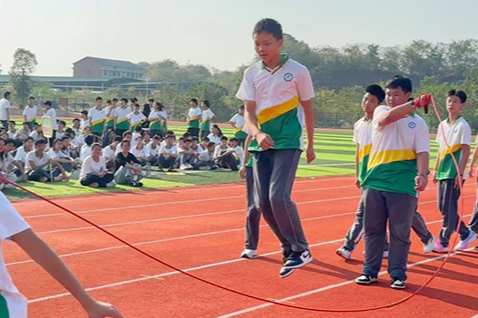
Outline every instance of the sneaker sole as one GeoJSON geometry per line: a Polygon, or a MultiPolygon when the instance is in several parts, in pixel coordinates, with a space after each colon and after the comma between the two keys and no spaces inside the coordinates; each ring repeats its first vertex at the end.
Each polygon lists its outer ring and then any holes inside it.
{"type": "Polygon", "coordinates": [[[370,285],[374,283],[378,282],[378,279],[375,279],[367,282],[361,281],[355,281],[356,284],[363,285],[370,285]]]}
{"type": "Polygon", "coordinates": [[[393,289],[397,289],[401,290],[406,288],[406,286],[399,286],[391,285],[392,290],[393,289]]]}
{"type": "Polygon", "coordinates": [[[246,254],[242,254],[241,257],[242,258],[249,259],[253,259],[258,257],[258,256],[257,254],[250,256],[246,254]]]}
{"type": "Polygon", "coordinates": [[[280,273],[279,276],[280,278],[284,278],[289,276],[296,271],[294,270],[296,269],[286,269],[288,270],[284,273],[280,273]]]}
{"type": "Polygon", "coordinates": [[[336,252],[336,256],[337,255],[346,260],[350,260],[350,256],[349,258],[345,257],[342,253],[339,253],[341,252],[337,250],[336,252]]]}
{"type": "Polygon", "coordinates": [[[288,269],[297,269],[305,266],[311,262],[312,262],[313,258],[311,256],[310,258],[303,262],[302,264],[293,266],[283,266],[283,268],[288,269]]]}

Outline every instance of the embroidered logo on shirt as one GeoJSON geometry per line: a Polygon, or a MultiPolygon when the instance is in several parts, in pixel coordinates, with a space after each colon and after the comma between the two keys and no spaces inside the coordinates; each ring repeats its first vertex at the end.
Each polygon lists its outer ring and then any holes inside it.
{"type": "Polygon", "coordinates": [[[293,75],[290,73],[286,73],[284,76],[284,80],[287,82],[291,82],[293,79],[293,75]]]}
{"type": "Polygon", "coordinates": [[[408,124],[409,128],[414,129],[416,127],[416,123],[415,122],[411,122],[408,124]]]}

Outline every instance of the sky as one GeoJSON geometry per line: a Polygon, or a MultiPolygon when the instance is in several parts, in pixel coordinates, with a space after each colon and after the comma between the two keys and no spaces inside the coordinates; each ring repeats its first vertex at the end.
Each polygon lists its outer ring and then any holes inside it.
{"type": "Polygon", "coordinates": [[[284,31],[314,47],[327,45],[337,47],[354,43],[374,43],[385,46],[404,45],[418,38],[434,42],[448,42],[461,39],[478,38],[478,20],[476,16],[478,1],[472,0],[354,0],[98,0],[0,0],[1,31],[0,62],[2,74],[6,74],[12,65],[14,52],[18,48],[25,48],[35,53],[39,63],[33,75],[72,76],[72,63],[86,56],[126,60],[136,63],[158,61],[169,58],[181,63],[201,64],[223,70],[233,70],[243,64],[248,64],[254,56],[251,34],[254,24],[262,18],[274,18],[282,24],[284,31]]]}

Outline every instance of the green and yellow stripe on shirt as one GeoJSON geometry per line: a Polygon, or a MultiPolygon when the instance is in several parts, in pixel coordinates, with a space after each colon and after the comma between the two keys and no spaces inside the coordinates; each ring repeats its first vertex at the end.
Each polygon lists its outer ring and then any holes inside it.
{"type": "Polygon", "coordinates": [[[118,120],[117,123],[116,128],[122,130],[128,130],[130,128],[130,124],[128,118],[125,117],[125,118],[118,120]]]}
{"type": "Polygon", "coordinates": [[[105,121],[104,119],[100,119],[92,122],[92,132],[97,133],[101,133],[103,130],[105,121]]]}
{"type": "Polygon", "coordinates": [[[237,138],[241,139],[245,139],[247,136],[247,132],[246,134],[243,130],[244,126],[237,126],[235,129],[235,135],[233,135],[237,138]]]}
{"type": "Polygon", "coordinates": [[[193,116],[189,118],[189,121],[188,128],[199,128],[199,120],[200,116],[193,116]]]}
{"type": "Polygon", "coordinates": [[[359,165],[358,170],[358,179],[361,183],[363,181],[367,172],[368,165],[370,153],[372,148],[372,144],[369,144],[359,149],[358,156],[359,165]]]}
{"type": "Polygon", "coordinates": [[[109,128],[113,128],[114,124],[114,117],[108,117],[106,120],[106,127],[109,128]]]}
{"type": "Polygon", "coordinates": [[[162,130],[162,124],[161,119],[157,118],[159,119],[154,119],[150,121],[150,130],[162,130]]]}
{"type": "Polygon", "coordinates": [[[439,154],[440,158],[439,165],[437,171],[437,180],[455,179],[457,175],[457,171],[451,154],[449,153],[451,152],[459,164],[461,160],[462,152],[462,144],[458,144],[446,148],[439,154]]]}
{"type": "Polygon", "coordinates": [[[136,121],[136,122],[130,124],[130,129],[132,129],[133,131],[134,128],[142,123],[141,119],[140,121],[136,121]]]}
{"type": "Polygon", "coordinates": [[[206,131],[210,131],[210,127],[211,119],[209,118],[205,118],[202,120],[201,129],[201,130],[206,131]]]}

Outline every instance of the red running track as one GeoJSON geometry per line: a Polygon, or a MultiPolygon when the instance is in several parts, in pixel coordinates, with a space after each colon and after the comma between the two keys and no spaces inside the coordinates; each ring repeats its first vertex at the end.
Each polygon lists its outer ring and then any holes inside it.
{"type": "MultiPolygon", "coordinates": [[[[390,290],[388,277],[385,272],[376,286],[355,286],[352,280],[360,274],[363,260],[362,243],[353,256],[354,260],[346,262],[336,256],[335,252],[352,222],[360,194],[351,177],[321,179],[298,179],[294,188],[293,197],[299,208],[314,259],[312,264],[285,279],[278,278],[281,257],[277,241],[263,221],[258,252],[263,256],[254,260],[244,260],[237,257],[243,249],[245,216],[244,185],[238,184],[158,191],[141,191],[129,193],[57,199],[56,201],[160,258],[206,279],[258,296],[305,306],[329,308],[358,308],[386,304],[403,298],[423,284],[438,266],[442,256],[435,254],[423,255],[420,241],[412,234],[408,289],[403,291],[390,290]]],[[[443,271],[422,294],[401,306],[372,313],[352,314],[309,313],[262,303],[226,292],[190,279],[148,259],[62,211],[42,202],[32,200],[13,203],[32,226],[61,256],[95,298],[113,303],[128,317],[310,317],[388,317],[392,315],[403,317],[472,317],[478,312],[478,254],[471,252],[453,256],[443,271]]],[[[35,264],[14,243],[7,243],[4,248],[5,262],[16,284],[30,301],[30,317],[84,317],[83,312],[72,296],[35,264]]],[[[436,188],[432,185],[421,195],[419,208],[434,236],[439,233],[441,216],[436,208],[436,188]]],[[[464,189],[466,215],[471,214],[475,196],[475,186],[470,182],[464,189]]]]}

